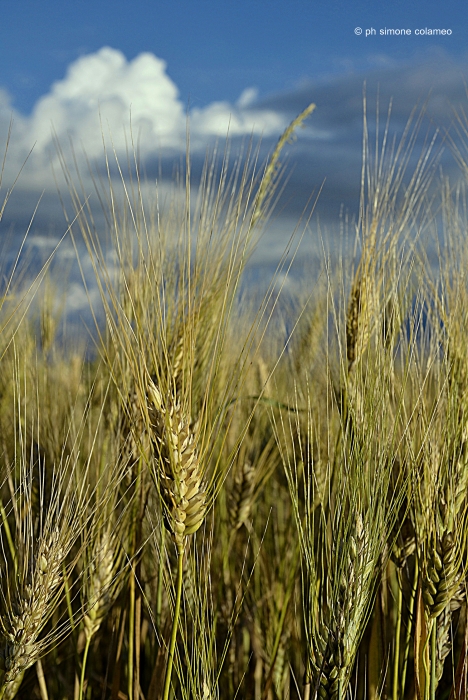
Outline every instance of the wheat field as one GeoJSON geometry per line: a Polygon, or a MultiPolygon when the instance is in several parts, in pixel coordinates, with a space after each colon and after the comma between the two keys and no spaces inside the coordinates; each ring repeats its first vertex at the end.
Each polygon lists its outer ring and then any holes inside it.
{"type": "MultiPolygon", "coordinates": [[[[96,317],[94,357],[66,346],[59,339],[60,318],[47,263],[31,284],[20,277],[19,265],[4,277],[0,307],[0,529],[0,698],[5,699],[235,700],[466,699],[467,685],[468,286],[468,222],[463,182],[455,187],[438,175],[431,143],[414,159],[412,153],[418,120],[393,146],[385,135],[371,147],[364,122],[364,153],[356,254],[343,257],[324,256],[320,275],[303,275],[300,294],[293,298],[283,288],[302,237],[293,235],[262,300],[250,302],[242,287],[243,274],[273,211],[281,180],[283,148],[315,107],[311,104],[288,128],[262,169],[254,146],[232,164],[227,151],[216,168],[208,159],[196,195],[190,185],[190,158],[171,205],[147,210],[137,159],[117,186],[110,174],[102,200],[112,239],[114,265],[110,266],[86,199],[63,158],[63,168],[73,205],[70,234],[85,243],[101,296],[104,324],[96,317]],[[437,256],[428,259],[424,235],[437,238],[437,256]]],[[[463,149],[468,127],[463,120],[453,150],[464,176],[468,171],[463,149]]]]}

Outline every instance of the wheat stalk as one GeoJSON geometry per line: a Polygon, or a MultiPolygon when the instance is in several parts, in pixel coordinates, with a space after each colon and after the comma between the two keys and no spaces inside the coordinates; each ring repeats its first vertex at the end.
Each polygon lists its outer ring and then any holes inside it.
{"type": "Polygon", "coordinates": [[[345,697],[346,690],[361,638],[368,610],[369,598],[372,594],[375,572],[375,549],[369,538],[366,526],[361,516],[357,516],[354,533],[349,533],[346,547],[335,551],[334,558],[338,580],[336,584],[330,577],[323,590],[323,600],[312,624],[312,649],[308,682],[318,697],[324,700],[340,700],[345,697]]]}
{"type": "Polygon", "coordinates": [[[444,660],[450,650],[450,626],[453,612],[459,608],[466,597],[465,582],[466,566],[463,561],[466,544],[466,491],[468,484],[466,425],[466,403],[463,364],[455,362],[449,366],[448,389],[446,412],[439,411],[439,417],[444,425],[438,436],[438,442],[431,436],[431,442],[427,437],[421,453],[422,464],[421,481],[415,486],[416,496],[415,528],[418,542],[418,554],[422,593],[426,615],[431,626],[431,674],[430,691],[432,699],[442,674],[444,660]]]}
{"type": "Polygon", "coordinates": [[[175,396],[171,395],[164,401],[162,394],[151,378],[147,380],[148,410],[156,461],[156,466],[153,473],[161,498],[165,525],[173,537],[178,552],[176,593],[172,629],[164,687],[164,700],[169,697],[172,670],[180,611],[183,573],[183,559],[187,538],[198,530],[202,524],[207,510],[207,496],[202,484],[203,472],[198,458],[196,438],[190,427],[190,420],[175,396]]]}
{"type": "Polygon", "coordinates": [[[120,567],[122,556],[121,546],[111,517],[110,523],[104,531],[93,533],[91,548],[90,559],[86,562],[82,592],[83,621],[85,637],[85,643],[81,671],[79,694],[79,700],[83,698],[86,664],[91,642],[107,615],[120,589],[122,582],[122,571],[120,567]]]}

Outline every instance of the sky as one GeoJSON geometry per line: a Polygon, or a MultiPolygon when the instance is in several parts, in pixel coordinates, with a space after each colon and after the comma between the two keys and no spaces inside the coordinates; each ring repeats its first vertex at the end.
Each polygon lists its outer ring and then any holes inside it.
{"type": "MultiPolygon", "coordinates": [[[[312,195],[322,188],[315,215],[325,235],[334,236],[344,212],[352,220],[358,213],[363,124],[363,89],[365,84],[370,132],[374,130],[378,111],[381,127],[391,102],[390,134],[400,140],[413,107],[426,109],[413,150],[416,160],[426,140],[439,130],[434,149],[446,173],[455,180],[461,173],[444,137],[467,108],[468,62],[468,17],[465,3],[459,0],[371,2],[292,0],[233,0],[112,1],[1,0],[0,35],[0,153],[13,121],[0,198],[22,170],[0,224],[0,237],[20,240],[41,197],[31,228],[28,245],[47,252],[66,230],[57,187],[63,187],[57,141],[69,166],[73,161],[71,141],[87,195],[95,200],[86,158],[98,169],[103,167],[103,137],[122,157],[133,132],[149,181],[171,174],[186,150],[186,114],[190,114],[190,135],[195,181],[206,153],[229,134],[233,152],[252,134],[262,139],[262,155],[272,149],[284,127],[312,101],[317,108],[286,153],[290,175],[277,211],[256,257],[257,264],[273,264],[312,195]]],[[[75,284],[75,305],[78,309],[84,298],[75,284]]],[[[66,242],[60,255],[72,256],[66,242]]]]}
{"type": "Polygon", "coordinates": [[[129,61],[148,51],[167,62],[168,73],[178,88],[182,102],[201,107],[219,100],[235,101],[245,88],[256,86],[261,95],[286,92],[306,81],[381,67],[397,61],[413,60],[432,47],[442,48],[454,56],[461,56],[468,46],[468,27],[464,2],[453,0],[447,2],[394,0],[390,2],[334,0],[313,2],[309,0],[222,0],[174,0],[167,2],[140,0],[91,1],[23,0],[2,0],[2,21],[0,27],[0,56],[2,68],[1,86],[10,92],[15,108],[26,114],[30,113],[37,101],[50,90],[52,84],[63,77],[71,64],[82,56],[95,53],[105,45],[120,50],[129,61]],[[412,30],[412,36],[365,35],[365,29],[403,28],[412,30]],[[452,35],[435,38],[414,35],[414,30],[425,27],[452,30],[452,35]],[[355,36],[355,27],[363,28],[363,35],[355,36]]]}

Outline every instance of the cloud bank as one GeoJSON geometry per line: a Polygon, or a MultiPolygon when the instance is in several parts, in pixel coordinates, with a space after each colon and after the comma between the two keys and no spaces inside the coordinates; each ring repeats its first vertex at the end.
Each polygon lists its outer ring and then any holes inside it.
{"type": "MultiPolygon", "coordinates": [[[[71,138],[75,145],[82,144],[89,158],[103,156],[103,137],[112,137],[112,143],[117,152],[125,152],[131,132],[139,142],[142,155],[177,152],[186,148],[186,106],[181,101],[177,87],[167,73],[165,62],[152,54],[144,52],[129,62],[120,51],[105,46],[96,53],[82,57],[71,64],[64,78],[52,85],[50,92],[38,101],[29,118],[15,112],[5,91],[0,92],[0,125],[4,128],[12,114],[15,122],[13,146],[16,155],[25,156],[34,143],[34,160],[53,158],[55,153],[54,138],[63,145],[71,138]]],[[[235,105],[224,102],[213,103],[204,108],[194,108],[190,114],[190,127],[192,146],[196,148],[206,145],[206,140],[213,137],[225,137],[228,131],[232,137],[247,135],[255,132],[268,136],[279,133],[285,125],[285,118],[278,111],[266,109],[255,110],[255,91],[247,89],[235,105]]]]}
{"type": "Polygon", "coordinates": [[[439,130],[435,148],[445,149],[439,156],[445,172],[455,178],[459,177],[459,169],[444,139],[448,130],[457,136],[457,119],[467,108],[468,60],[455,61],[441,51],[422,55],[413,63],[403,64],[384,56],[369,61],[368,73],[351,72],[338,76],[306,79],[286,92],[265,97],[248,85],[235,103],[215,102],[200,108],[191,108],[183,102],[163,60],[150,53],[143,53],[130,61],[118,50],[105,47],[95,53],[82,57],[72,63],[63,79],[56,82],[36,104],[30,115],[23,115],[13,109],[11,97],[0,86],[0,139],[6,136],[10,119],[14,121],[3,188],[12,183],[29,152],[34,147],[5,213],[0,230],[13,226],[19,235],[23,233],[39,196],[44,193],[31,233],[38,247],[45,248],[66,230],[53,174],[60,179],[61,170],[55,139],[61,146],[68,164],[72,165],[71,140],[87,192],[93,196],[92,182],[86,175],[88,166],[83,151],[91,162],[103,165],[103,141],[122,158],[136,143],[148,178],[153,181],[158,177],[161,163],[170,174],[173,162],[183,160],[186,147],[187,113],[188,106],[194,181],[200,171],[206,150],[229,135],[235,151],[238,141],[253,136],[262,138],[262,156],[271,149],[285,126],[312,101],[318,106],[294,144],[288,146],[291,174],[281,200],[276,221],[272,223],[256,258],[270,264],[281,251],[312,193],[324,185],[317,207],[321,222],[332,232],[338,229],[340,212],[344,207],[351,219],[358,213],[362,150],[363,110],[363,85],[366,84],[369,130],[373,140],[377,129],[376,113],[381,112],[379,129],[382,133],[390,103],[389,141],[399,141],[415,104],[424,109],[408,173],[424,145],[439,130]]]}
{"type": "Polygon", "coordinates": [[[83,175],[87,168],[83,153],[93,162],[103,163],[103,141],[121,157],[135,145],[151,176],[156,173],[156,163],[171,163],[186,152],[187,106],[189,110],[190,146],[195,159],[201,160],[207,148],[212,148],[217,139],[224,140],[228,134],[232,142],[255,135],[262,138],[266,151],[271,148],[286,125],[311,102],[316,102],[317,109],[299,135],[296,145],[289,148],[295,167],[290,192],[304,201],[285,205],[300,208],[309,195],[326,178],[324,197],[333,207],[348,206],[356,199],[362,152],[363,85],[366,81],[370,132],[376,124],[376,102],[378,97],[381,125],[391,102],[390,134],[402,135],[413,106],[425,104],[425,115],[414,152],[430,130],[440,129],[442,134],[451,127],[456,110],[464,110],[467,101],[465,85],[468,80],[468,61],[455,63],[443,52],[429,53],[412,64],[400,64],[392,60],[369,61],[368,74],[352,72],[330,78],[303,80],[300,85],[280,94],[260,98],[256,88],[246,87],[236,103],[216,102],[194,109],[184,104],[163,60],[150,53],[143,53],[130,61],[118,50],[106,47],[95,53],[83,56],[72,63],[63,79],[54,83],[28,116],[15,112],[8,94],[0,88],[0,137],[7,133],[10,117],[14,121],[5,179],[12,181],[33,146],[33,150],[18,185],[22,190],[55,192],[52,167],[60,173],[56,142],[63,148],[68,162],[72,160],[69,142],[73,143],[83,175]]]}

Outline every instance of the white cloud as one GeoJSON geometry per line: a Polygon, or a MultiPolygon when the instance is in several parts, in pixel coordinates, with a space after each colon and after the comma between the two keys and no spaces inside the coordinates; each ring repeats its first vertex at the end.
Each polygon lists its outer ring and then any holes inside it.
{"type": "Polygon", "coordinates": [[[236,103],[237,107],[241,108],[250,107],[256,100],[258,96],[258,89],[251,87],[245,89],[241,94],[236,103]]]}
{"type": "MultiPolygon", "coordinates": [[[[105,46],[94,54],[81,57],[70,65],[64,78],[53,84],[49,92],[39,100],[28,118],[15,113],[15,148],[24,157],[34,143],[34,160],[42,160],[44,165],[55,153],[53,133],[57,136],[59,142],[64,148],[71,137],[78,151],[82,145],[90,159],[103,155],[103,137],[115,147],[118,152],[125,152],[131,129],[134,139],[138,138],[142,156],[170,151],[185,151],[186,123],[185,106],[180,98],[178,88],[166,72],[166,63],[151,53],[143,53],[130,61],[119,51],[105,46]]],[[[265,135],[279,135],[286,123],[283,115],[272,110],[254,109],[257,92],[251,88],[245,91],[235,105],[225,102],[217,102],[200,109],[194,109],[190,116],[191,143],[194,148],[205,148],[210,137],[224,137],[229,132],[232,136],[249,135],[253,132],[265,135]]],[[[0,122],[5,121],[5,114],[13,112],[7,94],[0,90],[0,122]]]]}
{"type": "MultiPolygon", "coordinates": [[[[175,83],[168,74],[165,61],[150,53],[143,53],[128,61],[123,53],[110,47],[104,47],[95,53],[81,57],[70,64],[64,77],[52,85],[48,93],[38,100],[29,117],[14,110],[9,94],[0,88],[0,139],[7,136],[9,120],[14,117],[13,134],[10,142],[4,184],[11,184],[28,158],[17,187],[23,191],[56,193],[53,170],[61,180],[61,166],[55,141],[56,137],[69,167],[74,167],[69,143],[73,143],[79,169],[88,191],[88,167],[82,152],[93,162],[104,164],[103,138],[109,152],[114,148],[122,163],[134,144],[142,158],[178,156],[186,151],[186,106],[175,83]]],[[[191,151],[203,153],[219,138],[256,135],[277,138],[287,124],[287,118],[280,109],[256,106],[257,90],[247,87],[235,104],[227,102],[216,102],[191,110],[189,123],[191,151]]]]}
{"type": "Polygon", "coordinates": [[[117,147],[125,146],[123,127],[130,124],[130,113],[135,131],[143,130],[145,147],[149,150],[161,147],[178,147],[184,132],[185,119],[177,88],[167,75],[165,62],[149,53],[141,54],[132,61],[127,61],[122,52],[106,47],[96,53],[80,58],[70,66],[64,79],[55,83],[48,94],[39,100],[32,114],[30,133],[40,151],[50,145],[52,127],[61,140],[69,134],[76,140],[82,141],[89,156],[94,156],[102,152],[101,117],[104,131],[110,131],[117,147]]]}
{"type": "Polygon", "coordinates": [[[264,136],[279,135],[285,127],[287,123],[281,114],[271,111],[266,112],[258,110],[233,107],[228,102],[215,102],[203,109],[194,109],[190,117],[190,129],[197,145],[204,136],[205,140],[211,136],[224,137],[229,133],[230,136],[236,136],[249,135],[255,132],[260,133],[264,136]]]}

